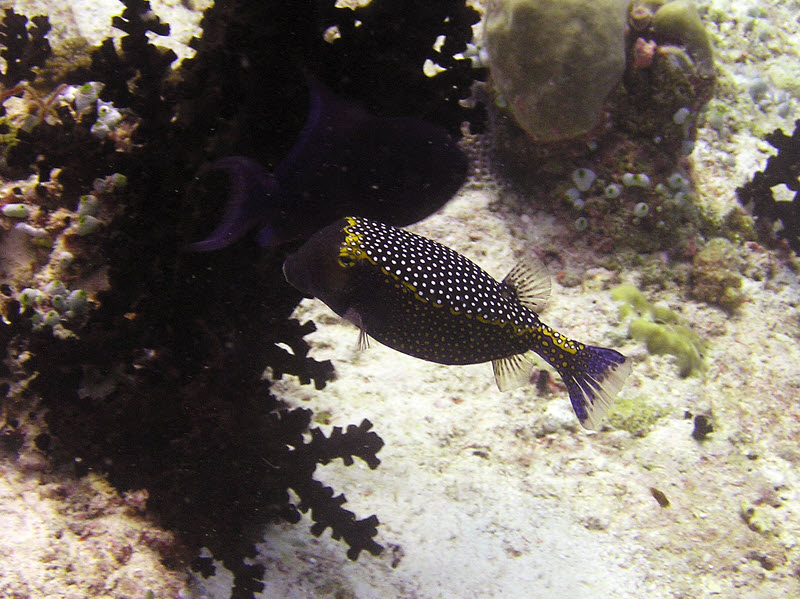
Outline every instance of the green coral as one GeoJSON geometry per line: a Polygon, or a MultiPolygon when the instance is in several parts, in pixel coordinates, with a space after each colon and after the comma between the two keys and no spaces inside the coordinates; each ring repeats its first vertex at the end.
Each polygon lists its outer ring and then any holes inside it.
{"type": "Polygon", "coordinates": [[[745,298],[742,288],[742,278],[738,272],[742,261],[734,246],[728,239],[720,237],[712,239],[694,256],[691,274],[691,281],[690,294],[694,299],[718,306],[730,313],[735,311],[743,302],[745,298]]]}
{"type": "Polygon", "coordinates": [[[680,325],[654,322],[644,318],[640,318],[631,322],[629,326],[629,335],[634,338],[645,343],[650,354],[676,356],[680,376],[687,377],[693,372],[703,369],[702,341],[690,328],[680,325]]]}
{"type": "Polygon", "coordinates": [[[705,367],[703,354],[707,345],[692,329],[680,324],[680,316],[668,308],[651,304],[639,290],[632,285],[621,285],[612,290],[612,298],[621,303],[620,314],[623,319],[631,319],[628,332],[630,337],[645,343],[649,353],[659,355],[671,355],[675,357],[680,376],[687,377],[693,373],[702,371],[705,367]]]}
{"type": "Polygon", "coordinates": [[[676,0],[666,3],[657,10],[653,18],[653,29],[660,36],[679,40],[693,58],[698,73],[701,77],[708,78],[714,77],[714,63],[712,46],[704,25],[693,2],[689,0],[676,0]]]}
{"type": "Polygon", "coordinates": [[[493,3],[486,14],[484,38],[494,87],[504,98],[517,123],[536,141],[555,141],[573,138],[592,130],[600,121],[605,101],[609,94],[619,83],[625,70],[625,32],[627,5],[626,0],[500,0],[493,3]]]}

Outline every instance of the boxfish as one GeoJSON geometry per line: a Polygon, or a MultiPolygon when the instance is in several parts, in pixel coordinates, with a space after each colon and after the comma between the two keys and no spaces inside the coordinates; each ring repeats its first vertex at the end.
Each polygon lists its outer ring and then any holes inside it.
{"type": "Polygon", "coordinates": [[[567,388],[574,411],[583,427],[596,430],[631,369],[630,360],[613,349],[586,345],[562,335],[545,324],[538,318],[551,289],[545,266],[530,258],[516,266],[499,282],[466,257],[437,242],[405,230],[360,217],[345,217],[316,232],[294,253],[287,257],[282,267],[286,281],[303,293],[317,298],[360,329],[362,344],[369,336],[395,350],[431,362],[452,365],[492,362],[497,387],[502,391],[530,382],[535,352],[557,371],[567,388]]]}

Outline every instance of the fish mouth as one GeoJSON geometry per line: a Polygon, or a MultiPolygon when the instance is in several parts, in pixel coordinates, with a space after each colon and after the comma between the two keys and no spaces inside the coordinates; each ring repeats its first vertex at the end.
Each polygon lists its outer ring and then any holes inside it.
{"type": "Polygon", "coordinates": [[[282,272],[285,279],[289,284],[295,286],[290,277],[291,266],[288,262],[295,256],[291,255],[284,260],[282,267],[282,272]]]}
{"type": "Polygon", "coordinates": [[[287,269],[287,264],[288,258],[283,262],[282,267],[282,271],[283,275],[287,282],[288,282],[287,269]]]}
{"type": "Polygon", "coordinates": [[[309,278],[303,265],[303,261],[298,259],[297,254],[290,254],[284,261],[282,267],[283,275],[287,283],[299,291],[304,295],[308,297],[313,297],[314,295],[309,289],[309,278]]]}

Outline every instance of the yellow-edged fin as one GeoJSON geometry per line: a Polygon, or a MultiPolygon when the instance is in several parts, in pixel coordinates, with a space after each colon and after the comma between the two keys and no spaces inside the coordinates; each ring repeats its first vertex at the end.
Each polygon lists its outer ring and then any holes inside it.
{"type": "Polygon", "coordinates": [[[532,369],[533,361],[524,354],[517,354],[505,358],[492,361],[493,369],[496,383],[500,391],[507,391],[530,383],[530,373],[532,369]]]}
{"type": "Polygon", "coordinates": [[[521,304],[537,313],[541,312],[546,306],[551,290],[551,279],[546,267],[542,262],[534,257],[529,257],[516,265],[502,281],[512,290],[521,304]]]}

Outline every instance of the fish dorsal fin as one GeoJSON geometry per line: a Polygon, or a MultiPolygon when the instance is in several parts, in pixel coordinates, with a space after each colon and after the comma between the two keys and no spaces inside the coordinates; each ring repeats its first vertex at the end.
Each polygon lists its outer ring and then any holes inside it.
{"type": "Polygon", "coordinates": [[[517,354],[508,357],[492,361],[495,378],[495,380],[500,391],[507,391],[524,385],[530,383],[530,374],[533,362],[526,354],[517,354]]]}
{"type": "Polygon", "coordinates": [[[529,257],[516,265],[502,281],[510,288],[522,305],[538,313],[542,311],[545,307],[551,291],[551,283],[550,276],[544,264],[539,260],[533,257],[529,257]]]}

